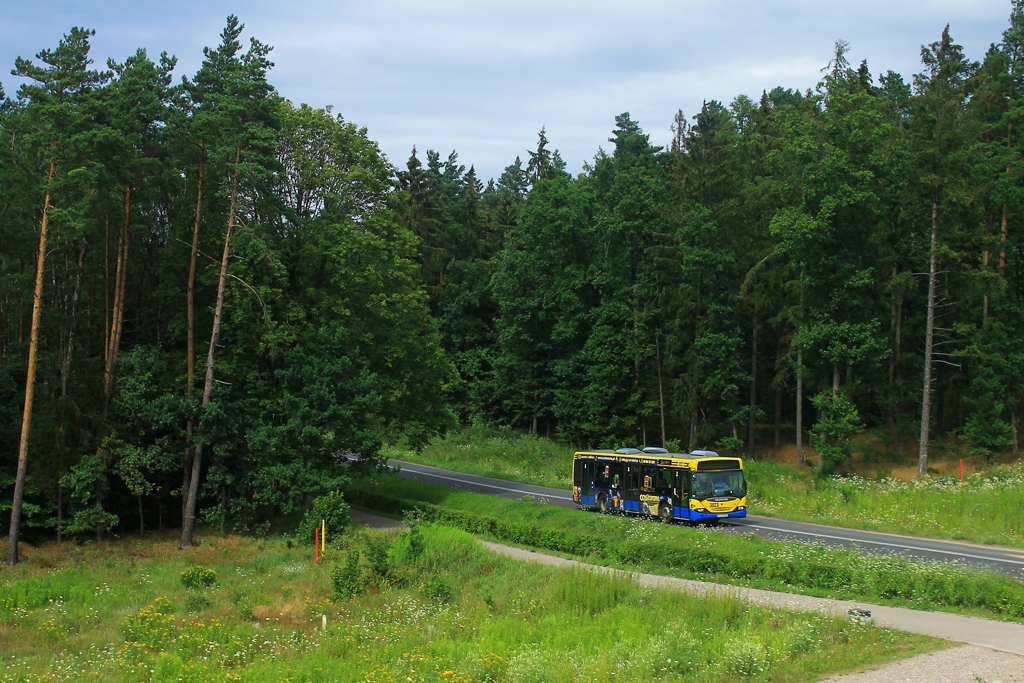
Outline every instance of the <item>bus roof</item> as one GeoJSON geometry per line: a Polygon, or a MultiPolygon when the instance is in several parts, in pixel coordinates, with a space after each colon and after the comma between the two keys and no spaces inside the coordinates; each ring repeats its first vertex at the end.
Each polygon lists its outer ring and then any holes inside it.
{"type": "Polygon", "coordinates": [[[626,455],[656,457],[661,457],[669,459],[690,459],[731,457],[733,456],[721,456],[717,452],[706,450],[695,450],[688,453],[678,453],[670,452],[665,449],[648,447],[642,450],[633,448],[623,448],[615,450],[605,449],[596,449],[579,451],[575,454],[614,455],[626,455]]]}
{"type": "Polygon", "coordinates": [[[693,451],[689,453],[671,453],[664,449],[657,449],[658,452],[644,451],[636,449],[624,449],[612,450],[596,449],[585,451],[579,451],[574,454],[574,458],[587,458],[591,457],[599,461],[603,460],[624,463],[633,463],[640,464],[645,463],[663,466],[679,467],[692,470],[743,470],[743,459],[733,456],[722,456],[712,451],[693,451]]]}

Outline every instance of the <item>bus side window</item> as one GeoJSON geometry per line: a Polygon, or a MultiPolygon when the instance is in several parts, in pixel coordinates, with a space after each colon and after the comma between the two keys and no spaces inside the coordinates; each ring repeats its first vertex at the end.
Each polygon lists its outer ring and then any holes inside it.
{"type": "Polygon", "coordinates": [[[620,463],[617,463],[612,466],[611,470],[613,477],[613,488],[624,488],[627,484],[624,475],[624,465],[620,463]]]}
{"type": "Polygon", "coordinates": [[[666,495],[669,493],[672,486],[671,480],[673,472],[672,468],[660,466],[657,469],[657,477],[656,490],[659,494],[666,495]]]}
{"type": "Polygon", "coordinates": [[[639,475],[640,490],[645,493],[652,493],[654,490],[654,482],[655,468],[648,466],[638,467],[639,475]]]}

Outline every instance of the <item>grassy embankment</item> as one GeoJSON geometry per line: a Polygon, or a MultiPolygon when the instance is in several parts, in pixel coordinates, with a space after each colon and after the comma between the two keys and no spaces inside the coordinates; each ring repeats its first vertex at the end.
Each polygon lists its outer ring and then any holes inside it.
{"type": "MultiPolygon", "coordinates": [[[[1024,463],[998,466],[965,475],[963,486],[955,476],[936,476],[924,481],[903,481],[887,477],[834,477],[823,480],[816,479],[811,471],[771,460],[746,461],[751,514],[920,536],[943,538],[1024,547],[1024,463]]],[[[570,487],[572,447],[509,430],[471,428],[433,441],[420,453],[390,450],[389,457],[495,477],[565,489],[570,487]]],[[[862,467],[879,471],[877,462],[862,467]]]]}
{"type": "Polygon", "coordinates": [[[829,597],[870,601],[909,607],[976,614],[1024,621],[1024,582],[950,563],[918,563],[892,557],[867,556],[851,551],[830,549],[825,546],[769,541],[752,534],[741,536],[712,533],[706,529],[656,523],[639,518],[595,514],[526,501],[508,500],[386,476],[358,481],[349,495],[352,504],[396,515],[420,509],[426,519],[441,522],[493,539],[571,555],[590,562],[635,568],[650,572],[829,597]]]}
{"type": "Polygon", "coordinates": [[[0,681],[196,682],[200,681],[409,683],[649,681],[747,680],[798,681],[943,647],[942,642],[839,619],[751,607],[733,598],[710,599],[642,588],[626,579],[514,561],[485,551],[464,531],[424,524],[402,535],[358,530],[336,540],[322,565],[312,565],[310,549],[288,548],[284,539],[221,538],[204,540],[195,551],[177,552],[174,538],[29,549],[22,564],[5,572],[0,588],[0,681]],[[185,588],[181,576],[187,571],[200,578],[214,571],[216,582],[185,588]]]}

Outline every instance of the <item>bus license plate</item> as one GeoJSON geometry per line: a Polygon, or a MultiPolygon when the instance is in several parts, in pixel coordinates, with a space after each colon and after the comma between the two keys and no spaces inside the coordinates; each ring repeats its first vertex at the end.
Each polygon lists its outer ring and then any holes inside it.
{"type": "Polygon", "coordinates": [[[725,518],[728,517],[728,514],[718,514],[717,517],[721,518],[725,518]]]}

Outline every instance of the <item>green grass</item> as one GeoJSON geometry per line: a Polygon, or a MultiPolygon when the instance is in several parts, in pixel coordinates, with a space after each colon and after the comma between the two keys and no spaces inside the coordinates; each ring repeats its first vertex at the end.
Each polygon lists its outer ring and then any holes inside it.
{"type": "Polygon", "coordinates": [[[309,549],[287,548],[283,539],[216,538],[185,554],[175,549],[173,537],[78,548],[49,548],[26,552],[26,562],[8,571],[0,588],[0,681],[184,681],[458,683],[477,681],[539,682],[748,680],[801,681],[943,647],[945,642],[833,618],[752,607],[734,598],[708,598],[645,588],[623,578],[515,561],[483,550],[468,533],[425,523],[404,534],[358,531],[336,540],[322,565],[312,566],[309,549]],[[205,588],[185,588],[180,575],[195,565],[215,571],[217,583],[205,588]],[[333,580],[348,571],[357,588],[348,599],[332,600],[333,580]]]}
{"type": "Polygon", "coordinates": [[[572,448],[545,438],[505,428],[474,426],[459,432],[433,438],[420,452],[384,448],[387,457],[474,474],[563,489],[571,488],[572,448]]]}
{"type": "Polygon", "coordinates": [[[749,500],[751,513],[802,521],[829,524],[921,536],[948,538],[976,542],[1024,547],[1024,462],[967,476],[962,484],[955,477],[931,477],[925,480],[905,482],[890,478],[874,480],[858,477],[832,477],[825,480],[815,479],[811,473],[772,462],[748,462],[745,468],[751,492],[749,500]]]}
{"type": "Polygon", "coordinates": [[[659,524],[642,518],[601,515],[535,503],[501,499],[393,477],[380,477],[358,482],[348,496],[353,504],[395,514],[420,508],[426,519],[441,521],[496,540],[568,554],[591,562],[636,568],[650,572],[835,598],[863,600],[922,609],[934,609],[1024,621],[1024,582],[957,564],[913,562],[894,557],[876,557],[819,545],[768,541],[752,534],[741,536],[715,533],[703,528],[659,524]]]}
{"type": "MultiPolygon", "coordinates": [[[[957,478],[936,476],[923,481],[905,482],[889,478],[874,480],[859,477],[818,479],[809,471],[771,461],[745,461],[751,513],[785,519],[920,536],[1024,547],[1024,462],[994,468],[965,477],[962,487],[957,478]]],[[[476,474],[565,489],[572,487],[570,477],[573,447],[508,429],[473,427],[432,440],[421,452],[388,450],[388,457],[476,474]]]]}

